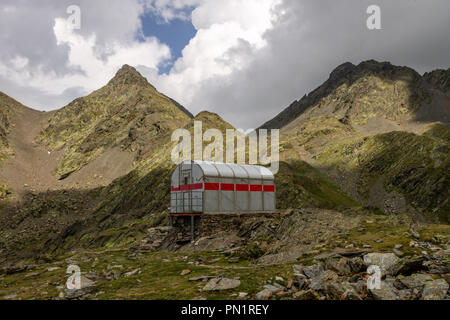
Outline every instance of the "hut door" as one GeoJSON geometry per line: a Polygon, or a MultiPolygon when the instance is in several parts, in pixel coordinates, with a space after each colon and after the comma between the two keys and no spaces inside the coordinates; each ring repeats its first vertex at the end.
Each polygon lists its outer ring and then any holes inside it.
{"type": "Polygon", "coordinates": [[[187,190],[189,189],[188,187],[190,183],[191,180],[190,173],[186,172],[187,173],[183,173],[183,184],[186,188],[184,192],[183,190],[183,199],[184,213],[192,213],[192,190],[187,190]]]}

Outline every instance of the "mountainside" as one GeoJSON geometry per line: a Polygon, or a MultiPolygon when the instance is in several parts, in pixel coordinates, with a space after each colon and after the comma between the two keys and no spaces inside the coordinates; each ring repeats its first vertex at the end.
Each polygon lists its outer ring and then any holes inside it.
{"type": "Polygon", "coordinates": [[[448,81],[448,71],[438,70],[427,74],[422,77],[412,69],[374,61],[367,61],[356,66],[346,63],[336,68],[324,84],[300,100],[295,102],[273,119],[264,124],[262,128],[281,128],[282,158],[306,161],[323,173],[354,199],[364,204],[376,207],[387,213],[409,212],[413,214],[418,213],[448,221],[450,209],[448,187],[450,181],[449,168],[450,98],[446,92],[448,81]]]}
{"type": "Polygon", "coordinates": [[[21,104],[10,97],[0,91],[0,161],[2,161],[11,150],[7,137],[10,130],[10,121],[12,110],[21,104]]]}
{"type": "MultiPolygon", "coordinates": [[[[10,115],[10,109],[9,105],[12,99],[6,95],[0,92],[0,167],[3,161],[7,158],[7,154],[11,152],[7,138],[7,135],[9,131],[10,121],[9,119],[10,115]]],[[[0,199],[5,198],[8,192],[8,188],[6,184],[2,181],[0,181],[0,199]]]]}
{"type": "MultiPolygon", "coordinates": [[[[3,259],[13,261],[31,257],[35,259],[43,258],[50,254],[60,254],[71,248],[83,247],[88,248],[124,246],[134,242],[145,234],[144,229],[163,222],[170,197],[170,178],[174,165],[171,160],[171,151],[177,142],[171,142],[171,135],[162,135],[152,144],[157,146],[152,153],[136,162],[134,168],[129,172],[106,186],[89,189],[70,189],[28,194],[22,208],[8,208],[0,219],[3,229],[0,235],[0,247],[4,248],[3,259]]],[[[300,160],[295,163],[280,163],[280,172],[277,176],[277,195],[279,208],[304,207],[332,208],[354,206],[355,202],[349,198],[315,169],[300,160]]],[[[231,125],[223,120],[216,113],[202,112],[183,126],[193,134],[193,121],[202,121],[203,132],[211,128],[219,129],[225,137],[226,129],[233,129],[231,125]]]]}
{"type": "Polygon", "coordinates": [[[360,125],[367,125],[370,119],[377,119],[387,126],[402,125],[406,127],[410,121],[422,122],[435,121],[450,122],[449,97],[442,92],[433,89],[437,87],[439,89],[448,88],[448,77],[449,71],[437,70],[422,77],[411,68],[394,66],[387,62],[382,63],[372,60],[363,62],[356,66],[350,63],[345,63],[336,68],[325,83],[301,99],[294,102],[274,118],[262,125],[261,128],[281,128],[286,126],[291,122],[297,119],[297,123],[303,119],[313,116],[332,115],[342,122],[360,125]]]}
{"type": "Polygon", "coordinates": [[[435,88],[440,90],[448,95],[450,94],[450,68],[446,69],[448,70],[438,69],[424,74],[424,78],[428,83],[432,84],[435,88]]]}
{"type": "Polygon", "coordinates": [[[120,69],[112,80],[104,87],[83,98],[76,99],[67,106],[58,111],[55,115],[48,120],[48,126],[41,132],[35,141],[48,147],[51,151],[62,150],[63,156],[55,172],[59,179],[63,179],[87,164],[109,149],[116,148],[133,153],[135,160],[147,157],[154,151],[153,141],[157,140],[162,136],[170,134],[175,129],[181,127],[190,119],[191,115],[182,106],[156,91],[154,87],[132,67],[125,65],[120,69]]]}
{"type": "MultiPolygon", "coordinates": [[[[323,280],[356,286],[366,279],[363,258],[369,248],[377,254],[401,245],[404,252],[394,254],[408,259],[431,249],[433,256],[427,257],[428,273],[435,275],[444,274],[449,242],[449,223],[450,144],[448,70],[437,70],[421,76],[411,69],[369,60],[357,66],[347,63],[338,67],[323,85],[289,107],[262,127],[280,128],[280,153],[279,172],[275,175],[277,212],[267,215],[241,214],[202,216],[206,232],[193,243],[186,238],[185,225],[169,227],[170,176],[175,166],[171,159],[171,152],[178,142],[170,140],[174,129],[185,128],[193,135],[195,121],[201,121],[203,130],[218,129],[224,136],[233,126],[214,113],[203,111],[194,117],[174,100],[160,93],[132,67],[124,65],[106,86],[54,112],[41,112],[30,109],[0,93],[0,154],[6,155],[0,165],[0,296],[14,294],[26,298],[66,297],[59,287],[64,287],[65,266],[75,263],[102,288],[94,296],[81,294],[81,298],[104,297],[194,298],[199,288],[186,278],[177,278],[187,266],[195,276],[213,273],[220,277],[231,274],[240,278],[253,299],[259,288],[281,272],[285,279],[293,278],[292,264],[310,264],[327,257],[338,257],[340,262],[327,260],[324,271],[334,278],[323,280]]],[[[346,295],[327,286],[318,290],[311,281],[310,296],[340,299],[346,295]]],[[[364,281],[353,297],[364,298],[378,297],[365,290],[364,281]]],[[[201,293],[212,298],[230,298],[232,291],[201,293]]],[[[303,297],[304,291],[295,289],[285,297],[303,297]]]]}

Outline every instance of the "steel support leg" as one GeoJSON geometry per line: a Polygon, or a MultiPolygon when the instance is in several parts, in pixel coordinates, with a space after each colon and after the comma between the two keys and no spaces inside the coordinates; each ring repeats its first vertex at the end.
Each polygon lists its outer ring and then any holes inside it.
{"type": "Polygon", "coordinates": [[[195,225],[194,221],[195,223],[195,218],[192,214],[191,219],[191,240],[193,243],[194,239],[195,225]]]}

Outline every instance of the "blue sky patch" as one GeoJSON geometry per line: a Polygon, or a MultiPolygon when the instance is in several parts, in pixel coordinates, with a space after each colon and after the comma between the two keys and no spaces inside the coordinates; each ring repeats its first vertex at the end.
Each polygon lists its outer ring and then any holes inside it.
{"type": "Polygon", "coordinates": [[[174,63],[180,56],[183,49],[196,34],[196,30],[190,21],[184,21],[179,19],[175,19],[167,23],[162,22],[158,17],[151,13],[142,16],[142,19],[143,32],[145,36],[153,36],[159,39],[163,43],[169,46],[171,50],[172,58],[170,62],[164,65],[159,68],[159,74],[169,73],[174,63]]]}

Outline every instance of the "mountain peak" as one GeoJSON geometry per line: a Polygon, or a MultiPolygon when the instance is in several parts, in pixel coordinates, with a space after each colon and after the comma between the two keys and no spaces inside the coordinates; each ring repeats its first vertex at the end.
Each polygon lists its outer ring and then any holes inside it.
{"type": "Polygon", "coordinates": [[[341,78],[347,74],[353,72],[356,67],[355,65],[349,62],[345,62],[337,67],[331,72],[330,77],[331,78],[341,78]]]}
{"type": "Polygon", "coordinates": [[[142,76],[135,68],[127,64],[125,64],[119,69],[115,75],[110,81],[107,85],[135,85],[146,86],[150,85],[147,80],[147,79],[142,76]]]}

